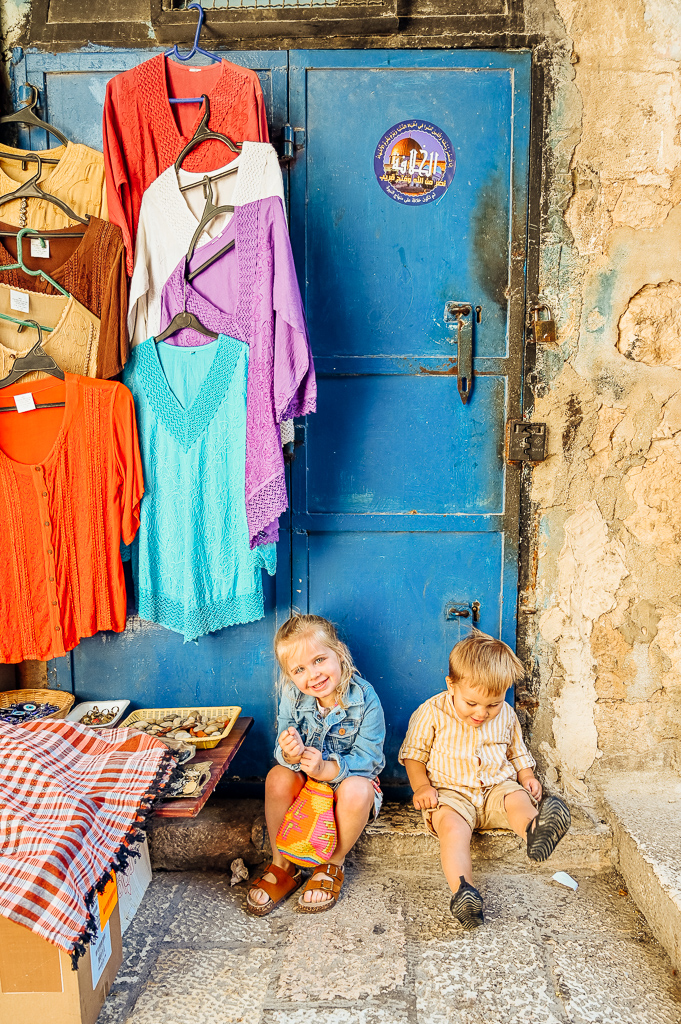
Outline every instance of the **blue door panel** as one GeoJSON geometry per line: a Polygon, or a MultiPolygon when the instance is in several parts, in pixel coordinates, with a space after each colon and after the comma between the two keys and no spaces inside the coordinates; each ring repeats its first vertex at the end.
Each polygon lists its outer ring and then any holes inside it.
{"type": "Polygon", "coordinates": [[[420,513],[455,514],[503,512],[503,454],[500,448],[488,443],[489,433],[502,437],[505,402],[505,380],[499,377],[479,377],[468,405],[462,405],[454,376],[369,375],[352,377],[324,377],[318,381],[318,412],[310,425],[307,449],[307,512],[312,513],[420,513]]]}
{"type": "Polygon", "coordinates": [[[512,70],[442,69],[312,69],[307,76],[308,263],[307,294],[310,332],[316,340],[315,355],[421,354],[451,356],[451,336],[443,321],[444,303],[451,298],[482,306],[482,321],[477,332],[476,351],[479,356],[505,355],[508,271],[509,201],[511,180],[512,70]],[[384,132],[409,116],[434,123],[448,135],[456,152],[457,166],[452,184],[440,201],[416,207],[396,203],[379,188],[373,173],[374,151],[384,132]],[[491,261],[476,243],[485,237],[492,224],[499,252],[491,261]]]}
{"type": "MultiPolygon", "coordinates": [[[[102,150],[102,113],[107,82],[115,75],[140,64],[162,50],[110,50],[98,51],[93,49],[85,52],[57,54],[29,52],[13,70],[14,101],[16,106],[18,89],[27,81],[39,88],[41,95],[41,108],[47,115],[46,119],[75,142],[83,143],[97,149],[102,150]]],[[[275,135],[279,133],[287,118],[287,54],[279,51],[260,51],[256,52],[220,53],[221,57],[257,71],[263,92],[270,131],[275,135]]],[[[29,144],[34,148],[57,144],[55,139],[46,142],[45,133],[32,129],[29,144]]]]}
{"type": "Polygon", "coordinates": [[[499,636],[501,611],[499,580],[501,570],[503,538],[498,534],[378,532],[370,533],[309,534],[310,585],[309,603],[316,613],[327,616],[340,625],[360,672],[373,684],[383,705],[387,722],[386,779],[393,781],[398,777],[397,755],[411,713],[421,702],[444,689],[448,654],[454,644],[471,630],[471,618],[446,620],[443,609],[451,603],[470,604],[474,599],[480,602],[480,628],[499,636]]]}

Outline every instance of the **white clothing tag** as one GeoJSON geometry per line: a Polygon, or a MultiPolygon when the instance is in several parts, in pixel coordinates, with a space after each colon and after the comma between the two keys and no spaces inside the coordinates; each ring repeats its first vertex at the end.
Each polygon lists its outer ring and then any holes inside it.
{"type": "Polygon", "coordinates": [[[22,312],[27,313],[30,311],[30,305],[29,294],[10,289],[10,305],[11,309],[22,312]]]}
{"type": "Polygon", "coordinates": [[[18,412],[22,412],[34,410],[36,407],[32,393],[15,394],[14,398],[15,404],[18,412]]]}
{"type": "Polygon", "coordinates": [[[45,258],[50,258],[50,249],[49,240],[40,238],[33,237],[31,239],[30,252],[32,257],[45,258]]]}

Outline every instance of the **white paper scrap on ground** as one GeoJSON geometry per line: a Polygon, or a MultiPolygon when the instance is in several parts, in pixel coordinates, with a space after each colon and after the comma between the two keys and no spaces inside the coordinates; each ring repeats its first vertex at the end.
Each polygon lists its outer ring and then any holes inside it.
{"type": "Polygon", "coordinates": [[[552,880],[568,887],[576,891],[578,888],[578,883],[570,875],[563,871],[559,871],[552,876],[552,880]]]}

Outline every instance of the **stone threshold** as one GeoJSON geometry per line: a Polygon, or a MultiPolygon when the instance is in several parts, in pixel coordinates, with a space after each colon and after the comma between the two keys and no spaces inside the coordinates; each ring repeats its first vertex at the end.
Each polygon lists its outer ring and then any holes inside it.
{"type": "Polygon", "coordinates": [[[630,894],[645,917],[652,932],[666,950],[676,969],[681,969],[681,777],[667,767],[633,772],[620,772],[598,781],[603,800],[603,815],[612,828],[614,843],[620,852],[618,869],[625,880],[630,894]]]}
{"type": "MultiPolygon", "coordinates": [[[[214,796],[196,819],[152,819],[149,836],[152,865],[155,869],[176,870],[211,870],[228,871],[231,861],[241,856],[248,866],[256,866],[269,858],[270,852],[265,825],[262,801],[225,799],[214,796]]],[[[618,859],[610,826],[572,809],[573,823],[569,832],[550,859],[542,865],[528,861],[523,842],[510,831],[496,830],[474,836],[472,847],[474,865],[479,868],[516,872],[520,869],[546,875],[561,870],[574,874],[591,875],[612,869],[618,859]]],[[[348,859],[355,864],[413,871],[430,872],[439,868],[439,847],[436,839],[429,834],[418,811],[406,804],[387,802],[377,821],[368,825],[348,859]]]]}

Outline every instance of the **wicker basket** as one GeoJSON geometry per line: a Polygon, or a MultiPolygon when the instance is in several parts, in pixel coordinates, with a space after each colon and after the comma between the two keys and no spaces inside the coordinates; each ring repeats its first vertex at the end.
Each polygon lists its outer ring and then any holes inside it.
{"type": "Polygon", "coordinates": [[[229,716],[230,720],[223,732],[204,739],[192,736],[189,742],[198,749],[212,749],[229,734],[242,709],[238,706],[194,706],[157,709],[141,709],[134,712],[118,725],[118,727],[134,727],[136,722],[143,719],[152,722],[159,722],[171,717],[181,716],[185,717],[193,711],[208,715],[212,718],[229,716]]]}
{"type": "Polygon", "coordinates": [[[52,714],[42,717],[49,719],[65,719],[75,701],[74,695],[61,690],[53,689],[20,689],[0,692],[0,708],[6,708],[15,703],[33,702],[38,703],[49,703],[58,706],[59,710],[52,714]]]}

